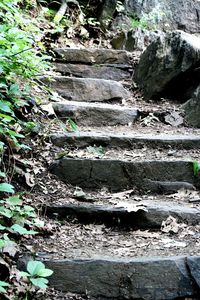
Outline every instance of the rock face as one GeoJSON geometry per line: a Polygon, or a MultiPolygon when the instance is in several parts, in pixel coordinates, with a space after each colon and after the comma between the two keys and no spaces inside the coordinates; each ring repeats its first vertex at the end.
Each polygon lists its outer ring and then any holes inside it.
{"type": "Polygon", "coordinates": [[[180,99],[182,101],[190,98],[191,91],[197,87],[199,83],[199,71],[198,67],[200,64],[200,39],[190,34],[179,31],[174,31],[176,32],[169,33],[164,37],[160,37],[147,48],[142,55],[135,75],[135,79],[138,84],[143,90],[145,97],[149,99],[152,98],[156,98],[162,96],[166,96],[180,99]]]}
{"type": "Polygon", "coordinates": [[[74,49],[68,48],[64,49],[58,48],[60,49],[55,49],[54,51],[57,56],[57,61],[67,62],[74,63],[95,64],[128,64],[130,61],[130,56],[128,52],[120,50],[116,51],[112,49],[74,49]]]}
{"type": "Polygon", "coordinates": [[[66,101],[66,103],[54,103],[53,107],[57,115],[67,118],[68,117],[73,118],[79,125],[88,126],[103,126],[108,124],[111,125],[115,125],[119,124],[124,125],[135,122],[138,117],[138,113],[137,109],[133,108],[124,108],[117,105],[107,104],[101,104],[97,103],[97,104],[81,102],[70,101],[66,101]]]}
{"type": "MultiPolygon", "coordinates": [[[[198,33],[200,30],[200,24],[199,20],[200,10],[200,1],[182,0],[142,0],[125,0],[124,3],[124,9],[121,14],[121,22],[119,17],[118,20],[118,24],[124,25],[124,16],[129,17],[130,29],[131,25],[131,19],[134,18],[139,19],[143,18],[147,24],[147,25],[151,26],[153,25],[157,29],[166,30],[164,29],[171,30],[179,29],[191,33],[198,33]]],[[[117,10],[119,11],[116,0],[105,0],[100,14],[100,18],[101,23],[105,26],[109,24],[109,20],[114,17],[114,15],[117,10]]]]}
{"type": "MultiPolygon", "coordinates": [[[[168,29],[172,30],[177,29],[183,30],[190,33],[198,33],[200,30],[200,24],[199,20],[200,10],[200,1],[182,0],[142,0],[144,1],[138,0],[125,0],[125,11],[127,15],[131,16],[135,16],[139,18],[144,17],[150,24],[154,23],[157,29],[168,29]]],[[[105,5],[105,9],[107,8],[105,5]]]]}
{"type": "Polygon", "coordinates": [[[66,64],[60,63],[56,63],[55,66],[56,70],[64,75],[85,78],[83,77],[90,78],[96,78],[110,80],[122,81],[130,78],[131,69],[129,73],[129,69],[124,70],[119,67],[112,67],[100,65],[101,66],[93,66],[82,64],[69,64],[71,63],[66,64]]]}
{"type": "Polygon", "coordinates": [[[185,111],[185,118],[188,124],[193,126],[196,127],[200,128],[200,85],[196,90],[192,98],[186,102],[183,106],[183,108],[185,111]]]}
{"type": "Polygon", "coordinates": [[[55,89],[60,95],[68,100],[79,101],[94,102],[109,101],[127,99],[130,95],[128,91],[123,87],[121,83],[110,80],[99,79],[85,78],[84,79],[64,76],[53,76],[53,81],[49,81],[48,78],[41,79],[52,87],[51,88],[55,89]]]}
{"type": "MultiPolygon", "coordinates": [[[[65,182],[85,188],[100,189],[103,185],[113,191],[118,191],[131,188],[136,187],[142,190],[147,190],[151,189],[148,179],[154,181],[182,181],[197,185],[198,185],[193,175],[192,162],[186,161],[154,161],[128,162],[120,160],[95,159],[63,158],[53,163],[50,167],[50,171],[65,182]]],[[[160,190],[160,186],[153,184],[151,188],[155,191],[156,185],[158,193],[160,190]]]]}
{"type": "MultiPolygon", "coordinates": [[[[158,300],[163,299],[167,300],[180,298],[190,296],[195,294],[195,290],[187,269],[184,257],[169,258],[156,258],[125,260],[104,260],[100,259],[86,260],[78,260],[46,261],[47,267],[53,269],[54,273],[50,280],[50,284],[60,290],[82,293],[86,291],[89,296],[93,296],[99,299],[133,299],[158,300]]],[[[194,261],[198,267],[198,262],[194,261]]]]}

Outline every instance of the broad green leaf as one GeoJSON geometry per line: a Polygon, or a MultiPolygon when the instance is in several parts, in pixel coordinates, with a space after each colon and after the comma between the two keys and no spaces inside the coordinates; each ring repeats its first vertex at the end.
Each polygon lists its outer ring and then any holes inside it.
{"type": "Polygon", "coordinates": [[[0,171],[0,177],[4,177],[5,179],[6,175],[5,172],[0,171]]]}
{"type": "Polygon", "coordinates": [[[4,207],[5,206],[0,206],[0,215],[2,215],[8,218],[12,218],[13,216],[13,211],[11,211],[11,210],[4,207]]]}
{"type": "Polygon", "coordinates": [[[20,205],[22,204],[22,200],[18,197],[20,196],[12,196],[14,197],[10,197],[6,199],[6,201],[9,205],[13,206],[20,205]]]}
{"type": "Polygon", "coordinates": [[[31,275],[27,272],[21,271],[20,273],[19,271],[19,275],[23,277],[30,277],[31,275]]]}
{"type": "Polygon", "coordinates": [[[52,275],[53,273],[54,272],[50,269],[44,268],[46,269],[42,269],[38,271],[37,275],[40,277],[48,277],[52,275]]]}
{"type": "Polygon", "coordinates": [[[48,280],[44,278],[30,278],[30,280],[34,286],[36,286],[42,289],[46,289],[47,288],[48,280]]]}
{"type": "Polygon", "coordinates": [[[15,192],[14,189],[13,185],[6,183],[0,183],[0,192],[13,193],[15,192]]]}
{"type": "Polygon", "coordinates": [[[11,226],[11,228],[13,231],[18,233],[22,235],[33,235],[39,233],[37,232],[32,230],[28,230],[20,225],[19,224],[15,224],[11,226]]]}
{"type": "Polygon", "coordinates": [[[27,270],[32,276],[36,276],[40,270],[45,269],[45,265],[42,262],[38,261],[29,261],[27,265],[27,270]]]}
{"type": "Polygon", "coordinates": [[[12,109],[10,108],[11,104],[9,102],[0,100],[0,110],[4,112],[11,113],[12,115],[12,109]]]}
{"type": "Polygon", "coordinates": [[[194,176],[198,176],[198,174],[200,170],[200,163],[197,162],[199,161],[194,160],[193,163],[193,170],[194,176]]]}

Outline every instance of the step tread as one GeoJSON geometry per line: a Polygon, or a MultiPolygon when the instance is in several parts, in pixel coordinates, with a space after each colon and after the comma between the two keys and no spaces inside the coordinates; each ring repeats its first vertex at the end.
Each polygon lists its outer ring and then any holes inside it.
{"type": "Polygon", "coordinates": [[[115,63],[122,64],[126,64],[131,61],[130,60],[133,54],[124,50],[117,50],[102,48],[85,48],[81,49],[73,48],[56,48],[58,49],[54,49],[55,54],[57,54],[57,61],[72,62],[90,64],[111,64],[115,63]]]}
{"type": "Polygon", "coordinates": [[[127,148],[135,148],[150,147],[154,148],[159,147],[174,147],[187,149],[192,148],[200,148],[200,137],[199,133],[193,134],[189,134],[185,133],[185,127],[181,133],[175,133],[171,129],[171,132],[165,133],[159,133],[155,130],[152,129],[151,133],[141,133],[133,129],[131,131],[130,127],[125,127],[121,133],[116,129],[111,130],[107,132],[106,129],[101,129],[94,131],[82,131],[81,129],[76,132],[72,132],[60,133],[57,131],[51,134],[51,139],[54,144],[58,146],[69,145],[76,147],[85,147],[91,145],[100,145],[104,147],[127,148]]]}

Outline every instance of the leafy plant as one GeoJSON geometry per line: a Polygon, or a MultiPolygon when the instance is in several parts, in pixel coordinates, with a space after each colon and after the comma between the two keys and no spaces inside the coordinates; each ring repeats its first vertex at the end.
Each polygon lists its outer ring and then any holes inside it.
{"type": "Polygon", "coordinates": [[[42,262],[38,261],[29,261],[27,265],[27,272],[20,272],[21,276],[26,277],[28,278],[32,285],[43,289],[47,288],[48,280],[45,278],[51,276],[53,273],[53,271],[47,268],[45,268],[45,266],[42,262]]]}
{"type": "Polygon", "coordinates": [[[98,146],[94,145],[95,146],[89,146],[87,147],[87,151],[92,154],[93,154],[98,157],[102,157],[105,153],[105,151],[103,147],[102,146],[98,146]]]}
{"type": "Polygon", "coordinates": [[[0,281],[0,293],[6,293],[6,288],[10,286],[10,284],[4,281],[0,281]]]}
{"type": "Polygon", "coordinates": [[[197,162],[199,161],[194,160],[193,163],[193,170],[194,176],[198,176],[199,175],[200,167],[200,163],[197,162]]]}

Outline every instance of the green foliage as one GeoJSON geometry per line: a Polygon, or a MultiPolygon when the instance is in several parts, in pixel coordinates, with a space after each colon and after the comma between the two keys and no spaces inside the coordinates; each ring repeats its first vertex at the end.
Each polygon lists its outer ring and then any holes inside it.
{"type": "Polygon", "coordinates": [[[6,293],[6,288],[9,287],[9,283],[8,283],[4,281],[0,281],[0,293],[6,293]]]}
{"type": "Polygon", "coordinates": [[[87,149],[88,152],[95,155],[96,156],[100,158],[105,154],[105,151],[103,147],[102,146],[98,146],[94,145],[95,146],[88,146],[87,149]]]}
{"type": "Polygon", "coordinates": [[[194,176],[198,176],[199,175],[200,167],[200,163],[197,162],[199,161],[194,160],[193,163],[193,170],[194,176]]]}
{"type": "Polygon", "coordinates": [[[45,266],[42,262],[38,261],[29,261],[27,265],[27,272],[20,272],[21,276],[26,277],[28,278],[32,285],[36,286],[43,289],[47,288],[48,280],[45,278],[51,276],[53,273],[53,271],[49,269],[45,268],[45,266]]]}

